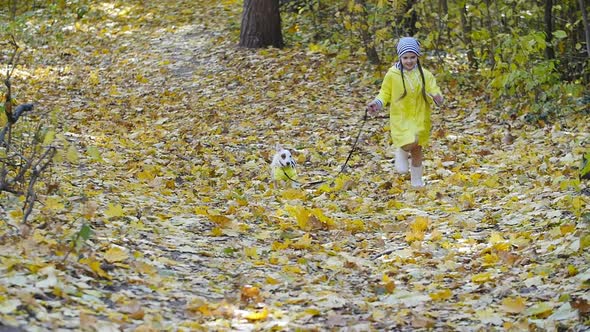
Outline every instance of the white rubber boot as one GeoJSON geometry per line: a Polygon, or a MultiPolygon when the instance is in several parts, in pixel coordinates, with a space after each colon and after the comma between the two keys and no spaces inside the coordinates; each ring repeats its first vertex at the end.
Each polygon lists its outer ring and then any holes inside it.
{"type": "Polygon", "coordinates": [[[416,167],[412,166],[410,167],[411,179],[411,183],[412,187],[416,188],[420,188],[425,186],[424,182],[422,178],[423,174],[423,166],[416,167]]]}
{"type": "Polygon", "coordinates": [[[408,163],[409,153],[404,150],[400,148],[396,150],[395,157],[395,168],[398,173],[406,174],[408,171],[409,164],[408,163]]]}

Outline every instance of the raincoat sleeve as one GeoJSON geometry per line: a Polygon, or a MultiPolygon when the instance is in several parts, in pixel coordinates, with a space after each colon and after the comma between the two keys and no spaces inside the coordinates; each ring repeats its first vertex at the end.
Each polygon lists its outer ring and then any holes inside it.
{"type": "Polygon", "coordinates": [[[383,81],[381,87],[380,91],[376,99],[382,102],[382,106],[384,106],[391,102],[392,83],[393,77],[391,70],[385,75],[385,76],[383,81]]]}
{"type": "Polygon", "coordinates": [[[425,81],[426,85],[426,90],[427,94],[432,95],[442,95],[441,91],[437,84],[436,79],[432,73],[428,72],[427,72],[425,81]]]}

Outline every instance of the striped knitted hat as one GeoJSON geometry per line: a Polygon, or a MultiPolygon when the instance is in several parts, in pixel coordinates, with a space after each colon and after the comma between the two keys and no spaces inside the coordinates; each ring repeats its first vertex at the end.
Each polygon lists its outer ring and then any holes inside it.
{"type": "Polygon", "coordinates": [[[420,50],[420,46],[419,42],[415,39],[411,37],[404,37],[399,40],[399,41],[397,45],[397,52],[400,57],[404,54],[408,52],[412,52],[419,56],[421,56],[420,50]]]}

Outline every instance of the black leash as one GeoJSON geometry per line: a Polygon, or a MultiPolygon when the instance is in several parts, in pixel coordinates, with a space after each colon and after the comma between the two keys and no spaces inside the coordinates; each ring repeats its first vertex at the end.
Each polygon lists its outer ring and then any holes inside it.
{"type": "MultiPolygon", "coordinates": [[[[349,161],[350,160],[357,145],[368,117],[368,109],[365,108],[365,110],[358,133],[350,151],[345,161],[340,170],[336,175],[332,177],[331,183],[333,183],[338,176],[342,174],[345,170],[349,161]]],[[[286,177],[291,181],[302,185],[303,186],[310,186],[328,182],[327,180],[321,180],[305,183],[303,184],[296,180],[291,178],[285,171],[282,167],[281,169],[286,177]]]]}

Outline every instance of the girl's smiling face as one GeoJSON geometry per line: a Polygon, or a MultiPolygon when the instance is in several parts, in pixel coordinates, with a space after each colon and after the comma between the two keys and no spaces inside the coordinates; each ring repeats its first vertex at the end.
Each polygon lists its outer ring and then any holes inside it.
{"type": "Polygon", "coordinates": [[[411,71],[416,65],[418,58],[418,57],[415,53],[411,52],[405,52],[401,57],[401,63],[405,71],[411,71]]]}

